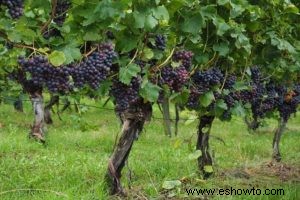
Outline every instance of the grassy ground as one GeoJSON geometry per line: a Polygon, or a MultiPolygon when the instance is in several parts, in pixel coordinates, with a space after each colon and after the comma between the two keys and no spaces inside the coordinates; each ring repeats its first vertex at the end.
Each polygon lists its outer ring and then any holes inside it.
{"type": "MultiPolygon", "coordinates": [[[[214,156],[214,176],[208,180],[203,180],[197,172],[196,161],[189,159],[189,155],[193,153],[196,140],[196,121],[187,125],[181,122],[179,136],[170,139],[163,134],[163,128],[159,119],[154,119],[151,123],[147,124],[143,133],[134,145],[128,163],[123,172],[123,184],[128,194],[128,199],[189,199],[198,198],[202,199],[211,198],[211,196],[188,196],[184,189],[193,188],[257,188],[262,189],[284,188],[284,196],[227,196],[228,199],[300,199],[300,117],[291,120],[281,142],[281,149],[283,160],[281,164],[274,164],[270,163],[272,151],[271,146],[273,135],[273,130],[276,125],[275,121],[268,121],[269,125],[253,135],[249,134],[242,119],[237,118],[228,124],[217,121],[213,124],[212,135],[220,137],[225,141],[225,145],[214,137],[210,141],[212,152],[214,156]],[[167,181],[174,181],[180,179],[181,185],[169,190],[163,189],[162,185],[167,181]]],[[[47,145],[45,146],[27,138],[32,118],[32,112],[28,101],[24,113],[18,113],[9,105],[0,105],[0,199],[111,199],[108,195],[104,180],[108,160],[111,153],[115,138],[120,129],[119,122],[112,111],[90,108],[81,115],[68,111],[62,115],[63,121],[61,121],[55,116],[53,125],[47,127],[47,145]]],[[[213,199],[223,199],[224,196],[214,196],[213,199]]],[[[160,117],[160,113],[156,110],[154,116],[160,117]]]]}

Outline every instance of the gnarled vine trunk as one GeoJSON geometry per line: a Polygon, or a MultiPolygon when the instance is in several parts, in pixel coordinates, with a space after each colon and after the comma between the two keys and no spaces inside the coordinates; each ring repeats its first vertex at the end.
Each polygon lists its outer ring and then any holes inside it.
{"type": "Polygon", "coordinates": [[[122,122],[122,127],[121,136],[119,140],[109,161],[107,174],[106,179],[109,185],[110,189],[110,193],[112,194],[125,195],[120,181],[121,177],[121,173],[133,145],[134,140],[136,140],[143,128],[145,121],[150,120],[152,113],[152,109],[151,104],[148,103],[146,104],[141,103],[134,108],[126,110],[125,112],[119,113],[120,118],[122,122]]]}
{"type": "Polygon", "coordinates": [[[251,119],[253,120],[248,119],[248,117],[245,117],[244,120],[246,124],[249,131],[254,131],[259,128],[260,123],[257,118],[251,119]]]}
{"type": "Polygon", "coordinates": [[[212,172],[211,171],[207,171],[207,166],[212,166],[212,160],[211,156],[209,152],[209,136],[211,128],[214,118],[214,116],[209,116],[205,115],[200,117],[200,120],[198,128],[198,136],[196,148],[197,150],[201,150],[202,154],[198,159],[198,167],[201,172],[203,172],[205,178],[209,176],[212,172]]]}
{"type": "Polygon", "coordinates": [[[43,130],[44,124],[44,109],[42,92],[34,92],[36,93],[31,93],[30,96],[32,104],[35,117],[34,122],[31,129],[29,136],[30,137],[34,138],[41,142],[45,142],[44,134],[43,130]]]}
{"type": "Polygon", "coordinates": [[[275,132],[273,140],[273,159],[275,159],[278,163],[281,159],[281,156],[279,148],[280,140],[286,126],[286,122],[287,123],[283,118],[280,118],[278,122],[278,126],[275,132]]]}

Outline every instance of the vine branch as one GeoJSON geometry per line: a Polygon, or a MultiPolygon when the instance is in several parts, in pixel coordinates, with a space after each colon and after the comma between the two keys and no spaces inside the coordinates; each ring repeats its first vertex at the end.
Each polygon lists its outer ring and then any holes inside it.
{"type": "Polygon", "coordinates": [[[165,61],[158,65],[154,67],[152,71],[156,71],[160,69],[162,67],[166,65],[172,57],[174,53],[175,49],[176,48],[173,48],[170,54],[166,59],[165,61]]]}
{"type": "Polygon", "coordinates": [[[42,26],[41,30],[42,34],[47,28],[51,22],[55,17],[57,2],[57,0],[51,0],[52,9],[51,12],[51,16],[46,23],[42,26]]]}

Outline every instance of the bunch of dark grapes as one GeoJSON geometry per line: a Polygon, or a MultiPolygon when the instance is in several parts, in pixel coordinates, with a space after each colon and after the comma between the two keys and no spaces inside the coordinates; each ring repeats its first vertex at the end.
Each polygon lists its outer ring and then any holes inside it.
{"type": "Polygon", "coordinates": [[[137,61],[136,59],[134,63],[138,65],[141,69],[141,70],[144,69],[147,64],[147,62],[139,59],[137,61]]]}
{"type": "Polygon", "coordinates": [[[278,107],[279,113],[281,118],[283,118],[283,119],[286,123],[292,114],[297,112],[297,108],[300,102],[300,98],[299,96],[294,98],[289,102],[285,102],[278,107]]]}
{"type": "Polygon", "coordinates": [[[39,86],[41,87],[46,86],[50,92],[55,93],[63,93],[69,91],[71,87],[70,84],[69,79],[69,75],[63,67],[55,67],[49,63],[46,57],[40,56],[34,56],[33,58],[27,59],[23,58],[19,58],[18,62],[21,68],[21,70],[25,72],[30,74],[30,80],[34,85],[39,86]]]}
{"type": "Polygon", "coordinates": [[[226,77],[225,84],[224,85],[224,89],[232,89],[236,82],[236,78],[237,80],[236,76],[232,75],[228,75],[228,77],[226,77]]]}
{"type": "Polygon", "coordinates": [[[201,94],[196,88],[192,87],[191,89],[190,87],[190,92],[189,97],[187,103],[187,105],[186,105],[188,109],[193,110],[198,110],[200,108],[199,99],[201,94]]]}
{"type": "Polygon", "coordinates": [[[287,122],[291,115],[297,112],[297,109],[300,103],[300,90],[299,85],[295,85],[291,91],[289,92],[286,90],[285,94],[283,98],[283,102],[280,104],[279,104],[278,108],[280,115],[281,119],[282,117],[284,121],[287,122]],[[292,95],[288,97],[290,98],[287,98],[287,95],[292,95]]]}
{"type": "Polygon", "coordinates": [[[60,30],[59,30],[56,28],[51,28],[43,32],[43,36],[45,39],[49,39],[51,37],[62,37],[60,30]]]}
{"type": "MultiPolygon", "coordinates": [[[[187,106],[187,108],[192,109],[198,109],[200,106],[199,101],[199,97],[205,93],[209,91],[214,87],[223,83],[224,77],[222,73],[219,69],[215,68],[212,68],[205,71],[196,71],[196,73],[192,75],[191,80],[192,78],[192,85],[190,88],[190,95],[188,99],[187,106]]],[[[217,98],[221,98],[221,94],[220,94],[216,92],[214,94],[216,99],[217,98]]]]}
{"type": "Polygon", "coordinates": [[[189,78],[189,74],[187,70],[182,66],[174,68],[170,66],[167,66],[163,68],[161,72],[161,77],[158,84],[163,85],[167,84],[169,88],[174,91],[177,92],[181,91],[182,87],[188,82],[189,78]]]}
{"type": "Polygon", "coordinates": [[[261,80],[261,75],[260,71],[258,67],[255,66],[251,68],[251,90],[250,94],[251,96],[248,100],[248,101],[251,105],[251,109],[252,113],[254,119],[262,118],[265,114],[265,113],[262,108],[264,97],[267,94],[265,85],[261,80]]]}
{"type": "Polygon", "coordinates": [[[106,34],[107,38],[112,40],[115,39],[115,36],[113,32],[111,31],[107,31],[106,34]]]}
{"type": "Polygon", "coordinates": [[[253,66],[253,68],[252,66],[250,70],[251,72],[251,78],[252,82],[257,83],[259,83],[261,79],[261,74],[259,68],[257,66],[253,66]]]}
{"type": "Polygon", "coordinates": [[[300,85],[298,84],[294,86],[294,91],[298,97],[299,94],[300,96],[300,85]]]}
{"type": "Polygon", "coordinates": [[[89,85],[92,89],[96,89],[99,87],[100,83],[104,81],[110,73],[112,70],[113,65],[113,61],[117,56],[116,52],[114,50],[113,46],[109,43],[104,43],[106,44],[101,44],[99,48],[99,51],[95,52],[94,52],[90,55],[81,63],[74,68],[71,73],[74,82],[74,86],[80,88],[84,86],[85,84],[89,85]]]}
{"type": "Polygon", "coordinates": [[[1,4],[7,6],[8,10],[9,8],[9,13],[13,19],[17,19],[21,17],[23,14],[23,8],[24,10],[23,4],[23,0],[0,0],[0,7],[1,5],[1,4]]]}
{"type": "Polygon", "coordinates": [[[235,91],[231,91],[229,94],[225,95],[224,95],[219,99],[223,99],[227,107],[226,111],[225,109],[224,111],[220,117],[221,120],[227,120],[227,121],[231,119],[232,115],[231,110],[235,105],[236,101],[239,101],[240,99],[240,94],[235,91]]]}
{"type": "Polygon", "coordinates": [[[155,48],[159,50],[164,51],[166,47],[166,37],[163,35],[162,35],[159,34],[155,36],[155,48]]]}
{"type": "Polygon", "coordinates": [[[66,18],[68,9],[70,8],[71,4],[72,3],[68,0],[58,0],[57,2],[55,15],[53,20],[58,26],[62,26],[66,18]]]}
{"type": "Polygon", "coordinates": [[[191,51],[181,50],[183,51],[178,51],[174,53],[173,58],[174,61],[177,62],[181,62],[181,66],[185,67],[187,71],[188,70],[189,70],[192,64],[193,54],[191,51]]]}
{"type": "Polygon", "coordinates": [[[221,71],[217,68],[212,68],[205,71],[197,71],[192,77],[192,81],[195,86],[200,90],[198,91],[204,92],[208,91],[214,86],[222,84],[223,79],[224,77],[221,71]]]}
{"type": "Polygon", "coordinates": [[[123,111],[135,105],[140,99],[139,95],[139,91],[141,83],[141,79],[140,77],[136,77],[132,79],[129,85],[124,84],[118,80],[113,80],[113,84],[110,91],[110,94],[114,97],[117,111],[123,111]]]}
{"type": "Polygon", "coordinates": [[[262,108],[263,103],[265,94],[265,89],[263,84],[259,83],[260,84],[256,84],[252,85],[251,96],[251,97],[252,98],[248,99],[251,104],[251,108],[252,114],[254,119],[261,118],[263,117],[265,113],[262,108]]]}

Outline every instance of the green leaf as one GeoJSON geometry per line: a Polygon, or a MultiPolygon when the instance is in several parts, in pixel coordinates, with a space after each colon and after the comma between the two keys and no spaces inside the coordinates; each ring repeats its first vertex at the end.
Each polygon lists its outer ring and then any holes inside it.
{"type": "Polygon", "coordinates": [[[229,4],[231,0],[218,0],[217,3],[218,5],[222,5],[229,4]]]}
{"type": "Polygon", "coordinates": [[[217,29],[217,35],[222,36],[230,29],[230,26],[226,23],[224,19],[219,17],[215,17],[217,18],[213,18],[213,22],[217,29]]]}
{"type": "Polygon", "coordinates": [[[52,52],[49,56],[50,63],[55,66],[59,66],[63,64],[66,60],[65,54],[63,52],[59,51],[56,51],[56,50],[52,52]]]}
{"type": "Polygon", "coordinates": [[[205,165],[204,167],[204,171],[208,173],[213,173],[213,167],[210,165],[205,165]]]}
{"type": "Polygon", "coordinates": [[[185,32],[189,33],[196,34],[200,32],[203,26],[203,19],[201,14],[197,14],[191,18],[189,17],[185,18],[184,22],[182,26],[182,30],[185,32]]]}
{"type": "Polygon", "coordinates": [[[201,150],[196,150],[196,151],[188,155],[188,159],[191,160],[197,160],[200,156],[201,158],[202,154],[201,150]]]}
{"type": "Polygon", "coordinates": [[[152,59],[154,55],[153,51],[149,48],[145,48],[143,52],[143,59],[144,57],[147,61],[148,60],[152,59]]]}
{"type": "Polygon", "coordinates": [[[164,5],[163,5],[161,6],[160,6],[152,10],[153,12],[154,17],[157,19],[162,20],[169,21],[169,15],[168,11],[164,5]]]}
{"type": "Polygon", "coordinates": [[[68,46],[66,46],[62,51],[64,52],[66,59],[65,63],[68,64],[76,60],[79,60],[81,57],[81,53],[79,48],[68,46]]]}
{"type": "Polygon", "coordinates": [[[119,80],[123,83],[127,85],[130,84],[132,78],[137,76],[137,75],[141,70],[141,68],[137,65],[133,63],[131,64],[130,64],[126,67],[124,67],[120,68],[119,76],[119,80]]]}
{"type": "Polygon", "coordinates": [[[245,90],[249,89],[249,85],[248,87],[245,82],[238,81],[236,82],[235,83],[233,87],[234,89],[238,91],[245,90]]]}
{"type": "Polygon", "coordinates": [[[134,11],[136,12],[133,12],[133,16],[135,21],[134,26],[136,28],[144,28],[145,23],[146,19],[146,17],[144,13],[139,13],[138,11],[134,11]]]}
{"type": "Polygon", "coordinates": [[[223,99],[219,99],[218,101],[217,99],[216,105],[217,107],[223,109],[223,110],[227,110],[228,109],[227,105],[224,101],[223,99]]]}
{"type": "Polygon", "coordinates": [[[289,5],[285,7],[285,12],[288,13],[298,14],[299,13],[299,9],[293,4],[289,4],[289,5]]]}
{"type": "Polygon", "coordinates": [[[117,41],[117,45],[121,50],[122,53],[130,51],[134,49],[135,48],[136,48],[139,38],[138,37],[134,37],[133,35],[129,36],[124,36],[119,40],[117,41]]]}
{"type": "Polygon", "coordinates": [[[145,99],[151,102],[156,102],[159,96],[159,92],[161,89],[160,87],[150,82],[146,81],[146,82],[144,85],[143,83],[140,91],[140,95],[145,99]]]}
{"type": "Polygon", "coordinates": [[[27,12],[26,11],[24,15],[29,18],[35,18],[36,16],[32,10],[31,10],[27,12]]]}
{"type": "Polygon", "coordinates": [[[222,56],[226,56],[229,52],[230,51],[228,43],[223,42],[219,44],[214,44],[213,46],[213,50],[219,52],[219,55],[222,56]]]}
{"type": "Polygon", "coordinates": [[[215,99],[214,96],[213,92],[211,91],[210,91],[206,93],[205,94],[200,96],[200,102],[202,106],[206,107],[210,105],[213,101],[215,99]]]}
{"type": "Polygon", "coordinates": [[[230,16],[233,18],[235,18],[239,16],[244,12],[246,8],[239,4],[235,4],[231,2],[231,6],[232,8],[230,12],[230,16]]]}
{"type": "Polygon", "coordinates": [[[185,126],[186,124],[186,126],[191,124],[197,121],[198,120],[197,116],[193,115],[189,115],[189,116],[186,120],[184,124],[185,126]]]}
{"type": "Polygon", "coordinates": [[[261,23],[260,23],[256,21],[252,22],[247,23],[247,28],[252,32],[256,32],[254,31],[260,30],[261,26],[261,23]]]}
{"type": "Polygon", "coordinates": [[[176,187],[180,186],[181,184],[182,183],[178,180],[174,180],[172,181],[164,181],[162,187],[163,189],[170,190],[175,188],[176,187]]]}
{"type": "Polygon", "coordinates": [[[158,23],[157,19],[155,19],[152,15],[148,15],[145,20],[145,28],[149,30],[153,29],[158,23]]]}
{"type": "Polygon", "coordinates": [[[232,114],[233,114],[240,117],[245,117],[246,113],[244,108],[243,107],[240,103],[236,103],[238,104],[235,104],[234,108],[232,110],[232,114]]]}
{"type": "Polygon", "coordinates": [[[101,39],[101,36],[96,32],[86,32],[83,38],[85,41],[97,41],[101,39]]]}
{"type": "Polygon", "coordinates": [[[209,20],[211,20],[215,18],[217,13],[216,6],[214,4],[210,4],[212,5],[209,5],[201,7],[200,12],[200,13],[204,19],[209,20]]]}

